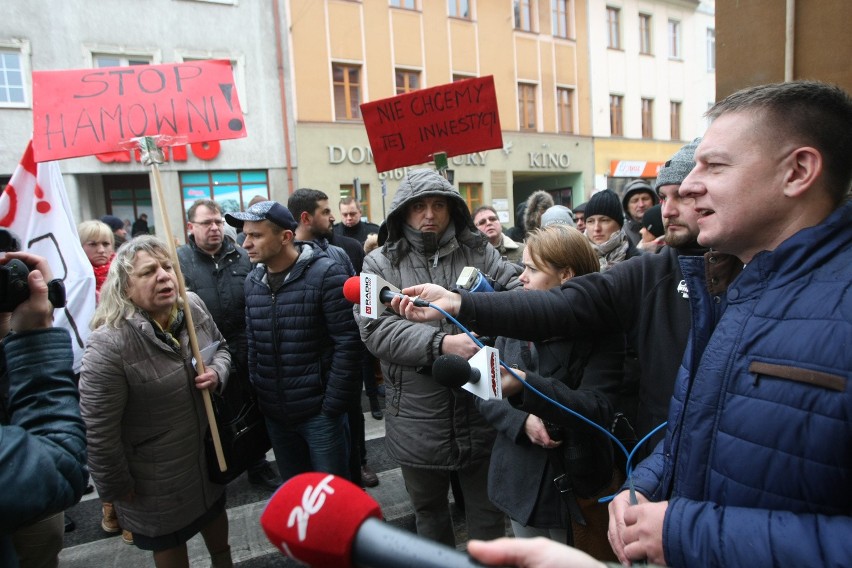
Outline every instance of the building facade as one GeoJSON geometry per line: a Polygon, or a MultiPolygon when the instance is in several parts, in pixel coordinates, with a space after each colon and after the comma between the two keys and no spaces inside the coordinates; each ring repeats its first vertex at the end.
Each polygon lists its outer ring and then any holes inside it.
{"type": "Polygon", "coordinates": [[[504,223],[514,223],[514,205],[539,188],[550,191],[557,201],[569,206],[583,200],[593,180],[593,148],[589,100],[586,1],[574,0],[325,0],[287,0],[294,107],[298,184],[323,190],[335,200],[360,189],[361,203],[370,221],[381,221],[405,169],[376,172],[358,104],[471,77],[494,76],[504,148],[449,158],[450,174],[472,209],[485,203],[494,205],[504,223]]]}
{"type": "Polygon", "coordinates": [[[658,168],[687,141],[701,135],[707,127],[702,115],[715,101],[715,2],[711,0],[589,0],[591,81],[592,133],[595,138],[595,187],[620,191],[628,181],[638,178],[655,178],[658,168]]]}
{"type": "MultiPolygon", "coordinates": [[[[182,214],[196,198],[213,197],[231,209],[238,209],[257,194],[286,200],[292,175],[287,158],[287,103],[276,47],[281,47],[280,61],[286,59],[286,43],[274,25],[281,20],[277,2],[225,0],[159,0],[94,3],[83,0],[7,0],[0,23],[0,125],[0,184],[5,184],[19,162],[33,131],[31,72],[181,62],[202,59],[224,59],[232,62],[238,96],[245,118],[247,138],[174,147],[167,152],[167,161],[160,166],[164,197],[173,234],[182,238],[185,226],[182,214]]],[[[131,222],[144,212],[154,228],[162,222],[152,201],[152,175],[131,150],[64,160],[60,164],[75,219],[81,221],[110,213],[131,222]]]]}

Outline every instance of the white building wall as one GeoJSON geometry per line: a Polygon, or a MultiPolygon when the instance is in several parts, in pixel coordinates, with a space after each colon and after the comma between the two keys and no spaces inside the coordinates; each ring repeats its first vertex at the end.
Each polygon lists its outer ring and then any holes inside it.
{"type": "Polygon", "coordinates": [[[706,29],[714,27],[714,0],[703,0],[699,3],[686,0],[589,0],[590,49],[593,135],[597,137],[610,137],[609,96],[615,94],[624,96],[623,116],[624,138],[641,139],[641,98],[649,98],[654,100],[654,140],[671,140],[670,101],[681,102],[681,139],[689,140],[702,134],[707,125],[701,115],[715,99],[715,73],[707,71],[706,29]],[[621,50],[607,48],[607,6],[621,9],[621,50]],[[639,13],[652,15],[652,55],[639,54],[639,13]],[[669,59],[668,19],[678,20],[681,25],[681,58],[669,59]]]}

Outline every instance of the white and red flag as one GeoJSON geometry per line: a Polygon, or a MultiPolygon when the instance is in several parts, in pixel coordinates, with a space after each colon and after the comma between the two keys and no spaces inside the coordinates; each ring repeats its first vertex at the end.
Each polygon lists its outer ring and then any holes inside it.
{"type": "Polygon", "coordinates": [[[46,258],[51,268],[54,278],[62,279],[66,288],[67,306],[54,312],[54,325],[70,330],[74,352],[74,370],[79,371],[85,343],[89,333],[89,323],[95,311],[95,281],[92,267],[80,243],[59,166],[55,161],[36,164],[33,155],[31,140],[5,191],[0,196],[0,225],[12,231],[21,239],[22,249],[46,258]]]}

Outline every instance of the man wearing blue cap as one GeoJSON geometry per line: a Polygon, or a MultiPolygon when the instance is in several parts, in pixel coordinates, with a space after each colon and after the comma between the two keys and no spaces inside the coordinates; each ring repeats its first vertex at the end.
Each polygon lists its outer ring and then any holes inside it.
{"type": "Polygon", "coordinates": [[[242,230],[246,237],[243,245],[254,267],[245,282],[249,374],[264,415],[281,477],[284,481],[302,472],[321,471],[348,478],[349,433],[346,411],[359,394],[360,335],[352,313],[352,306],[342,295],[342,287],[348,276],[347,270],[313,242],[295,241],[296,220],[287,208],[275,201],[264,201],[251,206],[244,212],[226,214],[227,223],[242,230]]]}

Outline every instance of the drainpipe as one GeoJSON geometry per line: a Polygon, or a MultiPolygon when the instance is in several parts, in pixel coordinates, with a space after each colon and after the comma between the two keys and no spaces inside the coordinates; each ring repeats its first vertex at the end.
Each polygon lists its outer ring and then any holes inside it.
{"type": "Polygon", "coordinates": [[[288,187],[288,194],[292,194],[294,190],[294,183],[291,162],[291,156],[287,98],[285,86],[284,63],[283,49],[282,46],[283,41],[279,5],[281,0],[272,0],[274,28],[275,32],[276,48],[276,63],[279,83],[282,117],[288,187]]]}
{"type": "Polygon", "coordinates": [[[794,80],[795,30],[795,0],[786,0],[786,18],[785,41],[785,60],[784,81],[787,82],[794,80]]]}

